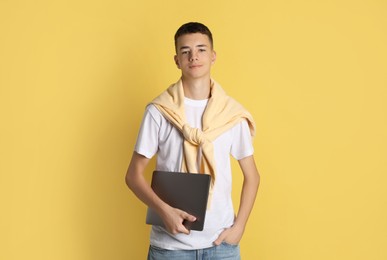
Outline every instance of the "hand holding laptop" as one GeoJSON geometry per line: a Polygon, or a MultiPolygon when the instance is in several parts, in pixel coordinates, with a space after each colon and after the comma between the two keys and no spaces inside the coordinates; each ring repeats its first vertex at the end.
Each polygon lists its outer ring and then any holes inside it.
{"type": "Polygon", "coordinates": [[[162,218],[151,208],[148,208],[146,223],[153,225],[158,225],[163,227],[167,226],[167,231],[187,233],[188,230],[203,231],[205,217],[207,206],[209,191],[211,176],[206,174],[198,174],[175,172],[154,171],[153,173],[151,187],[158,196],[171,207],[170,213],[162,218]],[[162,222],[164,218],[167,223],[162,222]]]}
{"type": "Polygon", "coordinates": [[[162,219],[164,223],[164,227],[172,234],[182,233],[187,234],[189,234],[191,229],[192,224],[196,221],[196,217],[192,215],[191,215],[184,211],[177,208],[170,207],[167,212],[168,215],[165,215],[162,219]]]}

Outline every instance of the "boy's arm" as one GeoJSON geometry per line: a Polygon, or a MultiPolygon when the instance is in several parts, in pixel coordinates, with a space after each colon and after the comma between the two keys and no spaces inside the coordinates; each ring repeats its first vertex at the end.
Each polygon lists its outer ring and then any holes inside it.
{"type": "Polygon", "coordinates": [[[224,241],[230,244],[238,244],[241,239],[248,219],[254,204],[260,181],[260,177],[253,156],[249,156],[239,160],[240,166],[244,176],[243,187],[242,187],[239,210],[233,226],[231,228],[227,229],[220,234],[218,238],[213,244],[218,245],[224,241]]]}
{"type": "Polygon", "coordinates": [[[190,221],[194,221],[197,219],[195,217],[181,210],[172,207],[167,204],[160,199],[154,192],[147,181],[145,179],[143,174],[147,165],[148,165],[150,159],[146,158],[146,157],[134,152],[126,175],[126,183],[128,186],[138,198],[148,206],[154,209],[162,218],[166,228],[169,232],[173,234],[182,233],[189,234],[189,232],[182,223],[186,219],[190,221]]]}

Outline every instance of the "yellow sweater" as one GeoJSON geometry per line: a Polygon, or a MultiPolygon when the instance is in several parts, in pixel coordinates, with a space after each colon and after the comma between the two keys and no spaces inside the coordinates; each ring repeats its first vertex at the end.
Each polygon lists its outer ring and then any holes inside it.
{"type": "Polygon", "coordinates": [[[219,84],[211,79],[211,94],[202,118],[202,129],[193,128],[188,125],[186,120],[184,108],[184,92],[181,78],[178,82],[172,85],[165,91],[151,102],[163,115],[166,119],[174,125],[177,129],[181,131],[185,139],[183,146],[183,157],[181,170],[184,172],[211,174],[211,187],[214,184],[216,175],[213,151],[213,146],[212,142],[220,135],[241,121],[246,119],[250,128],[251,135],[254,136],[255,132],[255,124],[250,113],[246,110],[237,102],[226,94],[219,84]],[[200,169],[197,169],[197,159],[199,146],[202,148],[202,159],[200,169]]]}

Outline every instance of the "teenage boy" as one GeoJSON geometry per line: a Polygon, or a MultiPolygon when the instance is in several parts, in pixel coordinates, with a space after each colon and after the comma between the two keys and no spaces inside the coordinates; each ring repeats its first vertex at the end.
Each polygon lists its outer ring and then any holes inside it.
{"type": "Polygon", "coordinates": [[[141,126],[134,152],[126,176],[126,183],[139,199],[159,213],[166,227],[152,226],[148,259],[166,260],[177,259],[240,259],[239,244],[255,200],[260,178],[253,157],[252,135],[254,134],[254,122],[250,114],[238,103],[224,92],[220,85],[211,78],[210,71],[216,59],[216,54],[213,48],[213,39],[210,31],[204,24],[191,22],[181,26],[175,34],[175,44],[176,54],[174,58],[176,65],[181,71],[181,78],[148,105],[141,126]],[[162,201],[153,191],[143,175],[149,160],[157,153],[156,170],[211,174],[210,198],[203,231],[190,231],[181,223],[185,220],[195,221],[195,217],[181,210],[172,207],[162,201]],[[238,213],[235,217],[231,195],[231,177],[230,154],[238,161],[244,177],[238,213]]]}

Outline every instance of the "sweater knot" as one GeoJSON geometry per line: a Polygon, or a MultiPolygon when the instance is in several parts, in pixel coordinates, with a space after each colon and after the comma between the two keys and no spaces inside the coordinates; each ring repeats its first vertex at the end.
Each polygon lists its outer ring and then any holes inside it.
{"type": "Polygon", "coordinates": [[[186,140],[192,144],[196,145],[197,146],[202,145],[206,142],[206,138],[204,133],[199,129],[190,127],[188,124],[184,124],[182,130],[183,135],[186,140]]]}

